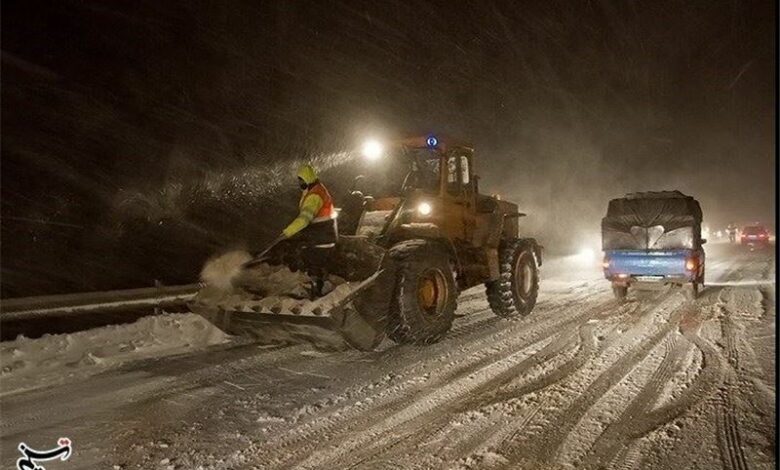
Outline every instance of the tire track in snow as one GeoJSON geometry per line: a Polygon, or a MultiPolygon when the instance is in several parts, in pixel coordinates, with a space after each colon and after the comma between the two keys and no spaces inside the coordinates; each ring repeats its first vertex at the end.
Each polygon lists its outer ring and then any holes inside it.
{"type": "MultiPolygon", "coordinates": [[[[371,448],[356,453],[359,459],[348,467],[352,468],[383,455],[400,444],[411,442],[418,444],[428,437],[442,431],[449,423],[453,415],[477,410],[483,407],[518,395],[515,391],[508,391],[504,387],[521,375],[577,345],[577,336],[579,336],[579,353],[577,357],[590,355],[595,347],[588,345],[593,343],[592,326],[586,323],[579,328],[579,334],[572,335],[571,331],[560,332],[555,339],[541,350],[507,370],[482,383],[465,394],[460,390],[457,399],[444,401],[442,406],[431,409],[411,420],[398,424],[414,429],[401,438],[394,428],[389,429],[378,444],[372,443],[371,448]]],[[[554,383],[548,380],[552,374],[548,373],[537,379],[531,381],[531,386],[540,382],[554,383]]],[[[563,367],[556,376],[561,378],[565,377],[565,370],[570,368],[563,367]]],[[[538,383],[539,388],[545,386],[538,383]]],[[[340,465],[346,465],[340,460],[340,465]]]]}
{"type": "MultiPolygon", "coordinates": [[[[489,402],[484,402],[483,406],[493,405],[510,399],[524,396],[544,389],[567,378],[572,374],[582,368],[596,353],[596,341],[590,324],[585,324],[580,327],[580,348],[575,356],[562,365],[555,368],[550,372],[530,382],[515,386],[509,384],[498,391],[489,402]]],[[[531,412],[521,414],[528,417],[520,419],[520,425],[514,422],[506,424],[503,429],[497,426],[502,423],[496,423],[496,427],[488,430],[482,434],[476,434],[474,439],[465,447],[472,451],[478,448],[486,449],[492,446],[499,455],[509,453],[514,439],[546,403],[548,397],[542,396],[541,400],[531,408],[531,412]]],[[[623,313],[619,322],[611,328],[608,335],[603,338],[602,349],[613,342],[614,337],[620,335],[627,329],[635,325],[644,316],[658,306],[663,294],[658,294],[648,300],[638,313],[632,309],[623,313]]],[[[629,308],[635,308],[642,304],[634,301],[629,308]]],[[[464,450],[458,457],[468,458],[464,450]]]]}
{"type": "Polygon", "coordinates": [[[713,394],[723,381],[724,361],[717,349],[710,343],[699,336],[697,331],[702,321],[699,310],[687,310],[680,322],[680,329],[685,342],[680,342],[676,334],[670,335],[666,355],[650,380],[616,421],[608,425],[593,445],[582,461],[582,467],[588,469],[601,467],[606,463],[615,461],[622,454],[626,455],[630,451],[632,442],[656,430],[705,402],[706,398],[713,394]],[[695,345],[701,352],[704,358],[702,368],[695,379],[676,399],[653,410],[653,406],[661,397],[665,386],[682,366],[690,345],[695,345]]]}
{"type": "Polygon", "coordinates": [[[641,362],[645,359],[652,349],[658,344],[676,327],[680,317],[680,299],[675,297],[656,305],[648,307],[643,315],[650,315],[657,311],[665,309],[665,304],[670,303],[670,318],[655,332],[644,339],[627,354],[621,356],[609,367],[598,375],[585,391],[573,401],[557,419],[546,425],[542,432],[521,443],[508,443],[504,450],[508,461],[516,464],[524,460],[523,455],[534,455],[534,460],[544,462],[552,463],[561,447],[576,426],[587,413],[601,398],[605,394],[628,374],[641,362]]]}
{"type": "MultiPolygon", "coordinates": [[[[716,411],[718,444],[723,464],[730,470],[745,470],[749,468],[744,451],[739,415],[739,411],[735,403],[735,396],[738,392],[738,381],[742,371],[737,343],[739,340],[737,336],[736,326],[731,317],[731,311],[726,307],[721,306],[721,326],[723,339],[725,343],[727,360],[731,368],[726,384],[721,394],[721,400],[716,411]]],[[[729,293],[733,296],[733,290],[729,290],[729,293]]]]}
{"type": "MultiPolygon", "coordinates": [[[[650,412],[637,429],[636,440],[629,444],[629,449],[640,448],[645,441],[637,440],[684,414],[688,414],[694,422],[704,426],[714,416],[711,429],[713,437],[711,442],[718,460],[715,464],[721,464],[725,468],[732,468],[734,464],[729,461],[730,457],[718,458],[728,446],[725,439],[722,409],[724,405],[723,392],[727,388],[726,379],[733,372],[727,358],[729,349],[725,342],[725,337],[722,333],[722,321],[728,314],[728,305],[732,301],[732,291],[742,291],[753,287],[730,282],[756,277],[753,268],[764,266],[751,262],[746,262],[747,258],[741,255],[733,264],[742,262],[746,271],[732,268],[722,273],[717,280],[725,284],[708,288],[715,291],[715,295],[707,296],[714,301],[714,305],[700,309],[699,315],[709,314],[709,318],[698,317],[689,326],[685,320],[681,324],[681,331],[687,340],[695,344],[701,354],[702,360],[699,372],[676,399],[650,412]],[[706,413],[690,414],[695,407],[706,407],[706,413]]],[[[687,457],[691,454],[690,446],[701,446],[708,447],[708,442],[700,442],[683,432],[676,435],[677,444],[658,455],[661,448],[652,447],[655,453],[646,455],[642,458],[652,459],[652,465],[656,468],[688,467],[687,457]]],[[[745,342],[736,344],[750,347],[745,342]]],[[[773,392],[770,401],[774,403],[773,392]]],[[[766,276],[766,268],[761,275],[766,276]]],[[[773,432],[775,426],[769,425],[773,432]]],[[[770,442],[774,442],[774,433],[770,442]]]]}
{"type": "Polygon", "coordinates": [[[672,334],[667,337],[664,357],[659,366],[651,376],[648,382],[633,399],[617,420],[607,426],[592,446],[582,461],[582,467],[588,469],[612,463],[627,439],[627,435],[635,424],[660,395],[664,387],[683,360],[688,347],[678,340],[678,335],[672,334]]]}
{"type": "MultiPolygon", "coordinates": [[[[512,386],[513,377],[503,383],[488,383],[483,390],[472,391],[471,396],[465,397],[460,405],[443,410],[438,420],[442,423],[434,429],[422,427],[419,432],[408,435],[409,440],[414,441],[414,438],[422,439],[438,432],[447,425],[450,415],[469,411],[473,411],[531,393],[545,388],[566,378],[579,369],[594,355],[596,346],[592,323],[602,312],[598,312],[582,324],[576,325],[580,339],[577,354],[560,366],[520,386],[512,386]]],[[[637,322],[637,317],[631,309],[639,304],[635,302],[613,313],[608,317],[618,316],[622,320],[611,330],[611,335],[619,334],[625,329],[637,322]]],[[[502,429],[485,431],[487,433],[471,432],[471,439],[466,439],[465,447],[467,451],[483,444],[502,429]]],[[[519,433],[525,424],[518,426],[513,422],[509,426],[512,435],[519,433]]],[[[541,350],[536,356],[538,364],[553,358],[544,356],[541,350]]],[[[642,309],[645,313],[651,310],[656,303],[650,302],[642,309]]],[[[537,413],[533,411],[527,418],[521,419],[519,423],[526,423],[537,413]]],[[[536,411],[540,410],[544,402],[544,397],[542,402],[531,408],[536,411]]],[[[508,371],[509,376],[518,375],[523,371],[508,371]]],[[[578,335],[573,328],[567,335],[578,335]]],[[[443,459],[452,462],[457,458],[443,459]]],[[[656,295],[653,300],[657,300],[661,295],[656,295]]],[[[563,333],[557,338],[563,338],[563,333]]]]}
{"type": "MultiPolygon", "coordinates": [[[[370,428],[377,423],[390,418],[408,407],[410,403],[423,399],[427,396],[426,392],[467,376],[498,361],[502,360],[546,340],[561,329],[576,323],[586,316],[601,312],[615,305],[613,300],[607,300],[590,309],[570,317],[565,317],[565,311],[529,327],[520,337],[515,336],[519,328],[527,326],[522,322],[513,322],[512,327],[504,328],[501,333],[511,336],[501,345],[504,349],[499,349],[480,358],[473,359],[469,354],[464,365],[454,364],[455,370],[443,374],[436,378],[434,383],[426,383],[422,388],[418,382],[394,389],[385,390],[386,400],[374,400],[371,407],[364,404],[339,411],[338,417],[330,414],[316,420],[304,429],[295,430],[282,440],[267,443],[272,445],[271,453],[274,457],[282,459],[274,465],[291,466],[299,454],[308,454],[315,451],[316,447],[336,439],[339,435],[346,439],[353,433],[370,428]],[[405,392],[405,388],[411,388],[410,392],[405,392]]],[[[484,341],[492,341],[491,347],[495,348],[495,336],[491,335],[477,343],[473,342],[469,345],[476,348],[484,341]]]]}

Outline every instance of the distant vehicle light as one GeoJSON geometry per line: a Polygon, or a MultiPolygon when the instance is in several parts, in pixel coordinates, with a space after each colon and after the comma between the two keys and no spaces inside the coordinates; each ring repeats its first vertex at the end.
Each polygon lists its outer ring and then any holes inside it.
{"type": "Polygon", "coordinates": [[[629,277],[629,274],[625,273],[621,273],[617,274],[617,276],[618,278],[625,279],[629,277]]]}
{"type": "Polygon", "coordinates": [[[437,137],[436,137],[432,135],[427,137],[426,142],[427,146],[431,149],[433,149],[437,147],[439,142],[437,137]]]}
{"type": "Polygon", "coordinates": [[[430,215],[432,211],[432,207],[429,203],[425,202],[421,202],[417,207],[417,210],[420,215],[425,216],[430,215]]]}
{"type": "Polygon", "coordinates": [[[610,261],[608,259],[604,259],[603,263],[602,261],[602,266],[604,269],[608,269],[610,266],[610,261]]]}
{"type": "Polygon", "coordinates": [[[688,258],[686,261],[685,266],[686,270],[690,271],[694,271],[696,268],[697,263],[695,258],[688,258]]]}
{"type": "Polygon", "coordinates": [[[363,156],[370,160],[377,160],[382,156],[384,149],[383,145],[378,141],[374,140],[370,140],[365,142],[362,148],[362,152],[363,156]]]}

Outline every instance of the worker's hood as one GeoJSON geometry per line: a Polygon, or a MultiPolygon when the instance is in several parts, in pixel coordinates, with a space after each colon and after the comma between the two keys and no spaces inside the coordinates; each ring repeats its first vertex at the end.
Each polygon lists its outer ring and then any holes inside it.
{"type": "Polygon", "coordinates": [[[300,178],[308,185],[310,185],[317,181],[318,177],[316,171],[311,165],[305,164],[300,166],[297,175],[300,178]]]}

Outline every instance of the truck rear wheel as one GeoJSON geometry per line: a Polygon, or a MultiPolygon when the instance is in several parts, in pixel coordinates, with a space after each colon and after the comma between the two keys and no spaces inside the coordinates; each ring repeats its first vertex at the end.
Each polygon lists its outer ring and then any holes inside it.
{"type": "Polygon", "coordinates": [[[683,286],[684,296],[689,300],[694,300],[698,298],[699,292],[699,283],[695,281],[683,286]]]}
{"type": "Polygon", "coordinates": [[[440,339],[451,328],[457,304],[457,289],[448,252],[437,243],[425,240],[411,240],[396,244],[388,251],[396,266],[395,291],[391,306],[389,337],[397,343],[431,343],[440,339]]]}
{"type": "Polygon", "coordinates": [[[627,295],[628,290],[628,286],[619,284],[612,284],[612,288],[615,299],[620,303],[625,302],[627,295]]]}
{"type": "Polygon", "coordinates": [[[536,256],[531,246],[523,240],[515,240],[508,243],[499,251],[499,279],[485,284],[488,301],[493,312],[498,316],[507,318],[511,317],[528,315],[533,309],[537,299],[539,284],[539,277],[536,256]]]}

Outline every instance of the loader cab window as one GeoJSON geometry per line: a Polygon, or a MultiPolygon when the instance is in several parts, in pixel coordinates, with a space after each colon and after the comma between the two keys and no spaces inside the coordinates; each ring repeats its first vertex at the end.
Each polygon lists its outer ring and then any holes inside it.
{"type": "Polygon", "coordinates": [[[447,181],[448,185],[455,185],[459,182],[458,175],[458,162],[456,157],[449,157],[447,161],[447,181]]]}
{"type": "Polygon", "coordinates": [[[460,167],[461,181],[464,186],[470,185],[470,167],[469,160],[467,156],[460,156],[460,167]]]}
{"type": "Polygon", "coordinates": [[[471,182],[472,180],[471,176],[470,161],[466,155],[454,155],[447,158],[447,189],[450,194],[459,195],[464,193],[471,192],[472,188],[471,182]]]}
{"type": "Polygon", "coordinates": [[[438,158],[434,157],[435,158],[425,158],[420,162],[418,170],[418,188],[428,191],[437,192],[439,187],[440,164],[438,158]]]}
{"type": "Polygon", "coordinates": [[[440,177],[440,161],[439,156],[425,150],[416,150],[410,152],[411,160],[411,167],[409,172],[406,177],[403,185],[404,191],[415,189],[423,190],[434,194],[438,192],[440,177]]]}

